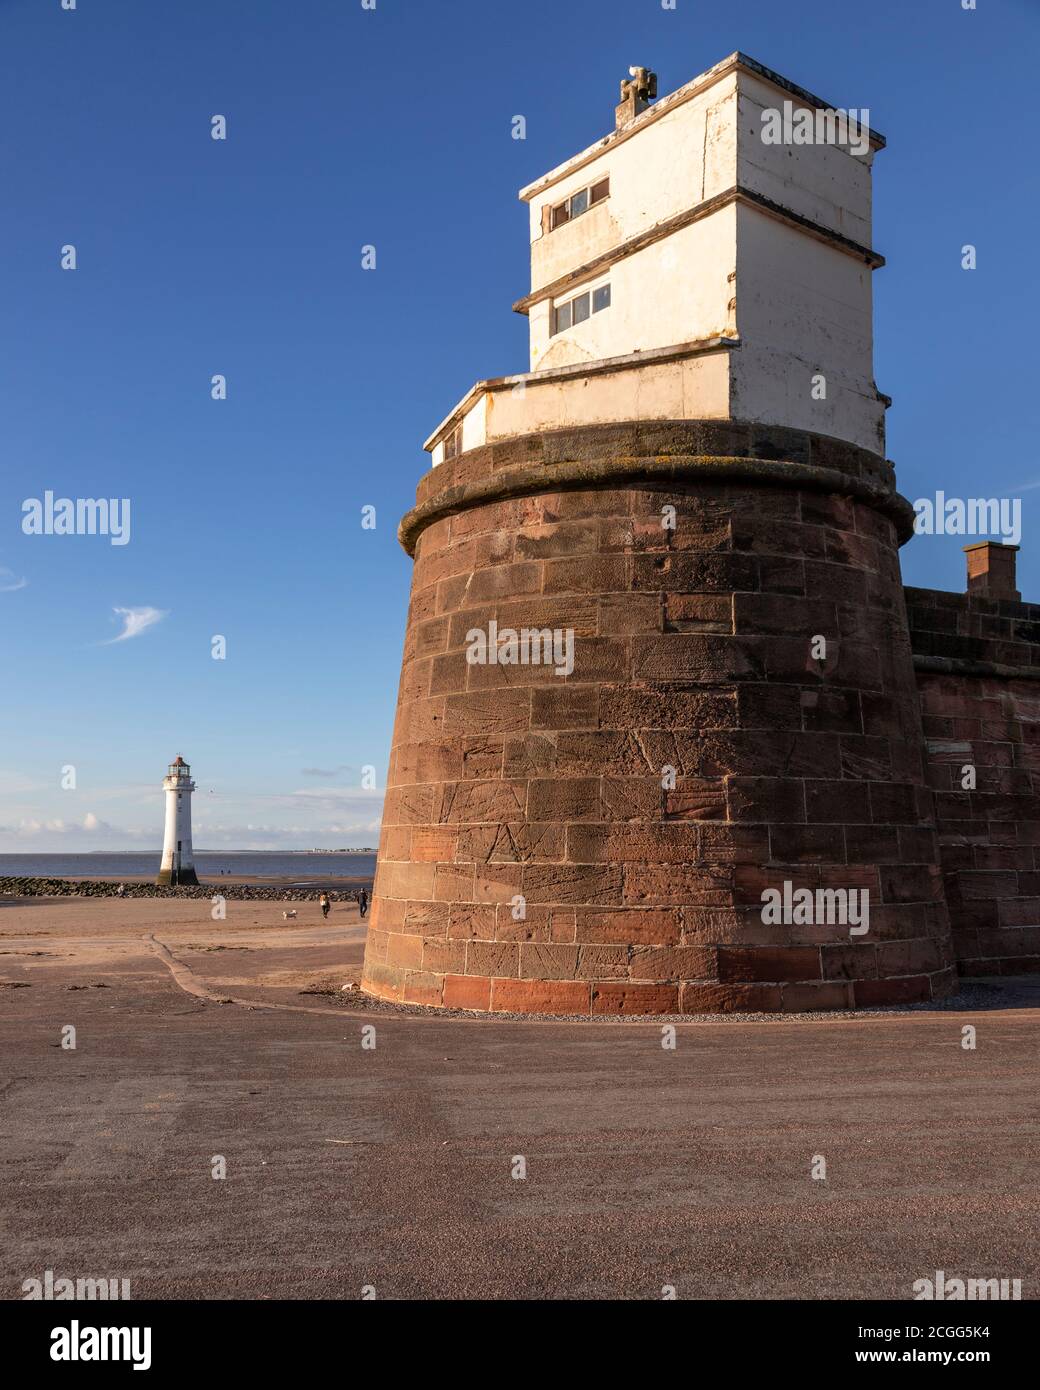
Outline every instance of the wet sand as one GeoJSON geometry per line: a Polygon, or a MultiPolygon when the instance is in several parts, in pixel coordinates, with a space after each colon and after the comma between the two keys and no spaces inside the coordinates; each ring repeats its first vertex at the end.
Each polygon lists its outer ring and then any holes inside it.
{"type": "Polygon", "coordinates": [[[154,937],[222,988],[245,986],[261,991],[270,987],[273,1000],[288,997],[286,992],[320,985],[331,988],[359,981],[366,933],[355,902],[333,903],[328,919],[323,920],[317,901],[227,900],[225,919],[213,919],[208,899],[141,898],[130,900],[67,897],[0,900],[0,996],[13,968],[24,967],[23,980],[45,982],[55,969],[72,984],[97,972],[132,973],[135,963],[155,955],[148,938],[154,937]]]}

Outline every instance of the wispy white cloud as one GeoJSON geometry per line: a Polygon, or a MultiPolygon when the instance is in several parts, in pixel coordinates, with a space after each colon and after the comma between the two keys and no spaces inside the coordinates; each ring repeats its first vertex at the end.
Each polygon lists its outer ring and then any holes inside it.
{"type": "MultiPolygon", "coordinates": [[[[81,852],[95,850],[150,850],[158,855],[162,842],[164,808],[158,782],[152,787],[136,783],[94,785],[81,796],[58,790],[56,778],[49,797],[39,782],[0,771],[0,853],[81,852]]],[[[224,797],[208,797],[201,787],[194,797],[194,845],[198,849],[273,850],[377,844],[384,790],[315,788],[306,792],[254,793],[236,789],[224,797]]]]}
{"type": "Polygon", "coordinates": [[[0,592],[14,592],[27,587],[28,581],[25,577],[18,578],[10,568],[0,567],[0,592]]]}
{"type": "Polygon", "coordinates": [[[31,815],[14,825],[1,827],[5,832],[19,838],[32,839],[48,836],[56,836],[65,839],[75,839],[84,835],[112,835],[120,838],[137,833],[123,831],[98,818],[93,812],[87,812],[80,821],[70,821],[60,818],[43,819],[31,815]]]}
{"type": "Polygon", "coordinates": [[[28,793],[38,793],[53,785],[40,775],[31,777],[21,773],[0,769],[0,796],[11,798],[28,793]]]}
{"type": "Polygon", "coordinates": [[[381,807],[385,794],[384,790],[379,788],[361,789],[316,788],[297,790],[288,795],[276,796],[270,799],[289,805],[350,816],[359,815],[371,815],[373,810],[381,807]]]}
{"type": "MultiPolygon", "coordinates": [[[[162,843],[162,809],[144,825],[132,826],[111,823],[90,812],[73,820],[43,815],[31,813],[14,822],[0,823],[0,853],[150,850],[158,857],[162,843]]],[[[333,848],[354,845],[377,845],[380,831],[379,816],[339,817],[312,823],[273,823],[244,820],[211,823],[204,814],[195,820],[193,837],[196,850],[252,850],[307,849],[315,846],[333,848]]]]}
{"type": "Polygon", "coordinates": [[[114,607],[113,612],[121,617],[124,625],[122,632],[102,645],[109,645],[131,639],[140,635],[159,622],[168,614],[168,610],[162,610],[147,606],[139,607],[114,607]]]}

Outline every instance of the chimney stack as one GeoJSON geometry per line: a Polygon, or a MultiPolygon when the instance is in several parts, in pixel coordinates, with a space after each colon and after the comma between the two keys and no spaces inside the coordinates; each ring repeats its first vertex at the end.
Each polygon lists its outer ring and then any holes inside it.
{"type": "Polygon", "coordinates": [[[629,67],[630,78],[621,82],[621,100],[615,111],[616,129],[620,129],[644,111],[657,95],[657,75],[649,69],[639,66],[629,67]]]}
{"type": "Polygon", "coordinates": [[[967,558],[967,591],[969,595],[977,594],[988,598],[1020,601],[1021,595],[1016,586],[1016,553],[1020,547],[987,541],[964,547],[967,558]]]}

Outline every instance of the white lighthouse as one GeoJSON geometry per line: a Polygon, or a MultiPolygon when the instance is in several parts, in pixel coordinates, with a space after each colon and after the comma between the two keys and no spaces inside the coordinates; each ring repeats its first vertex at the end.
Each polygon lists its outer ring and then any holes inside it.
{"type": "Polygon", "coordinates": [[[193,861],[191,821],[191,795],[196,787],[190,776],[190,767],[179,755],[169,766],[163,785],[166,797],[166,809],[163,854],[157,884],[162,886],[187,884],[196,885],[198,881],[193,861]]]}

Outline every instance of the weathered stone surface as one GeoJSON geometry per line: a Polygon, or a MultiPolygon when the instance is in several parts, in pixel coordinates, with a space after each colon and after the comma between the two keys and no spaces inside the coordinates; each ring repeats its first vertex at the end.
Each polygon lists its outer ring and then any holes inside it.
{"type": "Polygon", "coordinates": [[[1036,754],[1040,721],[1040,651],[1040,606],[978,594],[954,594],[911,588],[906,591],[912,644],[916,659],[928,783],[934,793],[945,895],[951,919],[953,952],[963,974],[998,975],[1038,969],[1036,944],[1030,936],[1040,922],[1040,838],[1035,829],[1040,819],[1040,762],[1036,754]]]}
{"type": "MultiPolygon", "coordinates": [[[[364,980],[375,990],[451,1007],[562,1013],[833,1009],[947,992],[952,956],[895,542],[907,519],[884,461],[829,440],[757,426],[663,421],[509,441],[453,459],[425,477],[404,531],[417,556],[377,881],[376,922],[364,980]],[[508,629],[552,629],[571,636],[573,666],[562,675],[549,662],[470,661],[472,632],[508,629]],[[763,903],[786,887],[815,894],[868,894],[869,934],[852,937],[847,919],[769,919],[763,903]],[[675,508],[675,529],[661,525],[664,505],[675,508]]],[[[1040,904],[1040,814],[1030,814],[1034,770],[1040,776],[1040,741],[1013,743],[1022,720],[991,691],[978,713],[963,711],[946,686],[935,709],[936,737],[1001,748],[985,791],[963,803],[951,782],[955,758],[940,763],[941,825],[1010,827],[1014,834],[986,833],[985,848],[1029,849],[1020,862],[960,861],[956,871],[973,958],[983,958],[997,935],[1022,932],[1019,960],[1040,954],[1030,900],[1040,904]]]]}

